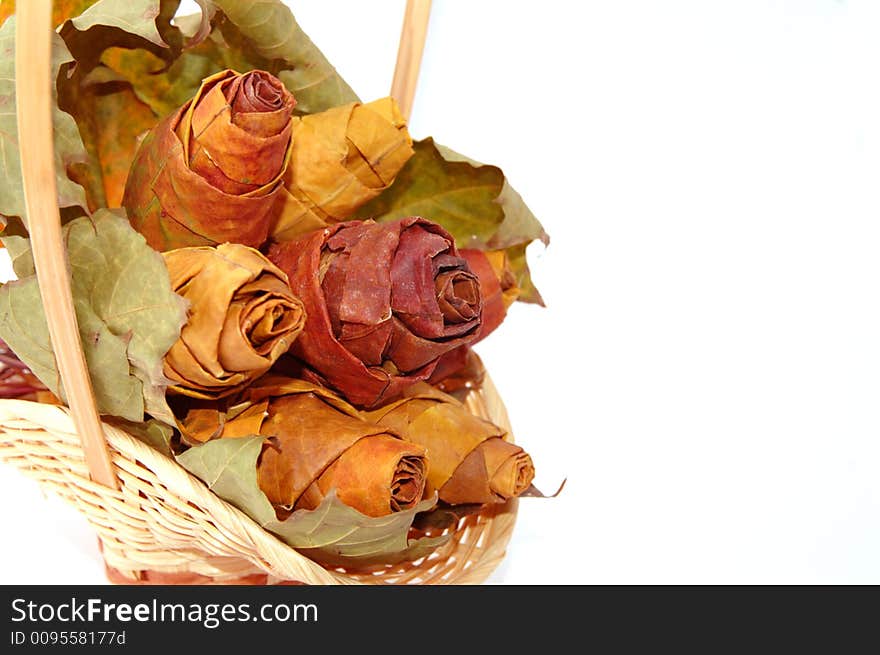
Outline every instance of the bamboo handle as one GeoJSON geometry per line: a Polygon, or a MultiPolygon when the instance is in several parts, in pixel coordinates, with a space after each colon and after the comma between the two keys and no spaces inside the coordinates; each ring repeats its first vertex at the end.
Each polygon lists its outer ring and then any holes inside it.
{"type": "Polygon", "coordinates": [[[431,0],[407,0],[398,53],[391,91],[391,95],[397,102],[404,117],[408,120],[411,114],[421,61],[425,43],[431,6],[431,0]]]}
{"type": "Polygon", "coordinates": [[[52,35],[51,0],[28,0],[17,4],[15,35],[15,78],[18,133],[27,221],[36,272],[52,345],[65,394],[85,452],[86,460],[92,479],[116,490],[117,483],[95,402],[91,383],[81,345],[72,296],[66,252],[63,245],[55,179],[52,110],[51,39],[52,35]]]}

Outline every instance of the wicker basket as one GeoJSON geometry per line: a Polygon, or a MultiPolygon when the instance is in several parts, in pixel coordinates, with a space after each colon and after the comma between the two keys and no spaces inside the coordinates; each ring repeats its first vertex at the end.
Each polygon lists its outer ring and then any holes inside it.
{"type": "MultiPolygon", "coordinates": [[[[51,133],[50,0],[31,0],[18,4],[17,36],[28,34],[26,39],[16,37],[16,90],[24,186],[34,258],[52,342],[70,408],[17,400],[0,400],[0,458],[38,481],[43,489],[68,501],[84,514],[97,533],[111,581],[131,583],[217,583],[398,584],[478,583],[484,581],[501,561],[515,522],[517,500],[487,508],[460,520],[448,542],[420,561],[362,571],[330,570],[313,562],[263,529],[243,513],[219,498],[179,465],[123,431],[100,421],[78,335],[55,192],[51,133]]],[[[410,107],[424,36],[428,3],[408,2],[393,91],[406,107],[410,107]]],[[[471,391],[464,402],[472,412],[510,430],[507,412],[488,375],[480,389],[471,391]]]]}

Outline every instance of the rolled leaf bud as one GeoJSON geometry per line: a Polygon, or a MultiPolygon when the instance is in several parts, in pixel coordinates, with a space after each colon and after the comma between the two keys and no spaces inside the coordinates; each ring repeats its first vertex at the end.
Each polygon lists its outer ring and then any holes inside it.
{"type": "Polygon", "coordinates": [[[251,71],[243,75],[227,70],[206,78],[194,98],[150,131],[138,149],[127,180],[123,201],[131,222],[153,248],[162,251],[188,246],[212,245],[227,242],[259,247],[265,241],[274,218],[273,207],[281,190],[281,179],[287,167],[291,140],[291,115],[296,101],[277,78],[263,71],[251,71]]]}

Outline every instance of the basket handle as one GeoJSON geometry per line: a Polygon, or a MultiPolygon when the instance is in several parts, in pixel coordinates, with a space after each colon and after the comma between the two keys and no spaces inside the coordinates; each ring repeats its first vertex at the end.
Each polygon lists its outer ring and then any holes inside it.
{"type": "Polygon", "coordinates": [[[425,43],[431,6],[431,0],[407,0],[391,91],[391,96],[396,100],[405,119],[409,120],[411,114],[421,61],[425,43]]]}
{"type": "Polygon", "coordinates": [[[117,482],[95,401],[90,378],[82,349],[71,290],[67,255],[63,245],[55,176],[52,113],[51,39],[52,33],[52,0],[30,0],[17,3],[15,34],[15,84],[17,123],[25,205],[36,273],[52,345],[61,379],[76,429],[81,439],[91,479],[116,490],[117,482]]]}

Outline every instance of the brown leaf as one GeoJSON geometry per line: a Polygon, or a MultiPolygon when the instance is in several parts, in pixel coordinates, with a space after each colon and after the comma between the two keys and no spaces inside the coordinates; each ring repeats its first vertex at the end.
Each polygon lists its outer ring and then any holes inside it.
{"type": "Polygon", "coordinates": [[[261,488],[275,505],[292,509],[315,509],[332,491],[345,504],[368,516],[382,516],[411,509],[420,503],[424,497],[426,465],[424,448],[401,440],[397,434],[364,421],[356,409],[325,389],[302,381],[270,375],[260,380],[242,395],[254,402],[269,400],[268,413],[259,433],[274,440],[274,447],[265,449],[259,463],[258,472],[261,488]]]}
{"type": "Polygon", "coordinates": [[[566,477],[560,484],[556,491],[551,494],[545,494],[538,489],[532,484],[528,489],[521,494],[521,497],[553,498],[557,497],[563,490],[567,481],[566,477]]]}

